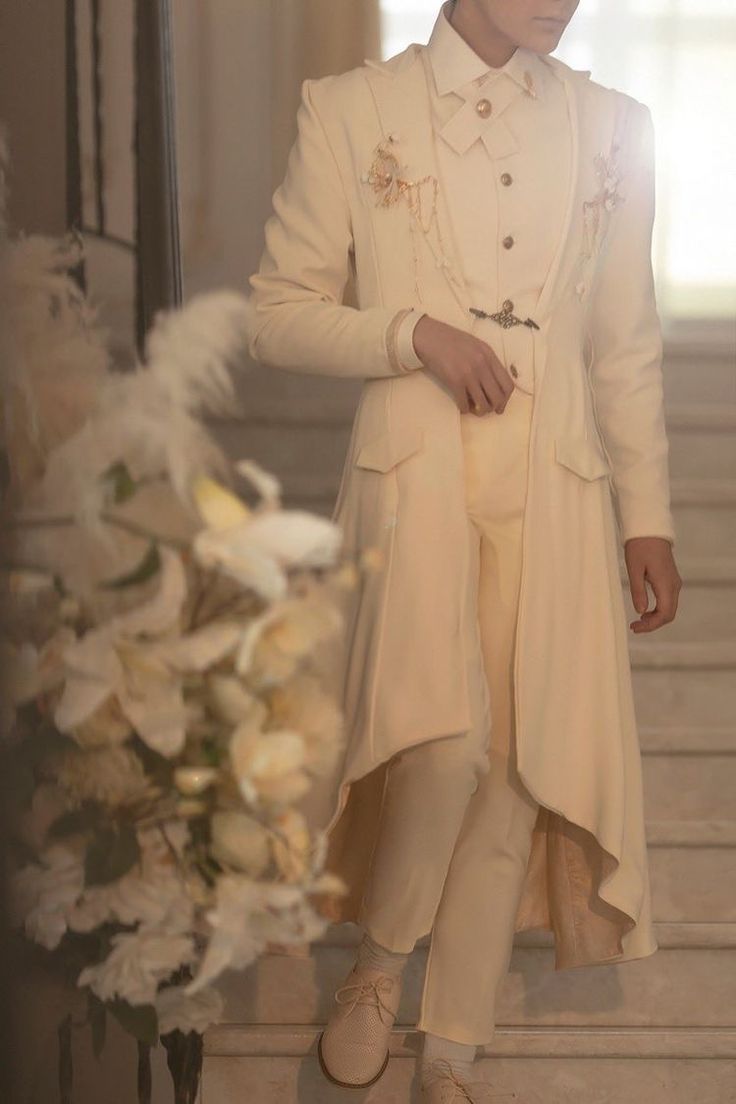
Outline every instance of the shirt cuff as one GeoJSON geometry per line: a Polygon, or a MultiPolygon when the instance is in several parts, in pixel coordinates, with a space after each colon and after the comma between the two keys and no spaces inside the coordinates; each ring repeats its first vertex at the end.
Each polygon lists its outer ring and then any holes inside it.
{"type": "Polygon", "coordinates": [[[423,363],[416,353],[413,343],[414,328],[423,314],[413,309],[407,309],[400,312],[395,319],[396,325],[392,327],[391,339],[392,347],[391,354],[397,368],[404,373],[423,367],[423,363]]]}

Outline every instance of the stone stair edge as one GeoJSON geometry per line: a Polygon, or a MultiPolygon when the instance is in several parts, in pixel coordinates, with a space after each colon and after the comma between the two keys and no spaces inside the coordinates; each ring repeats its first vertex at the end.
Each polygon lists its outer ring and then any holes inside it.
{"type": "MultiPolygon", "coordinates": [[[[736,949],[736,921],[658,921],[652,922],[659,949],[665,950],[736,949]]],[[[362,936],[362,928],[355,923],[340,925],[331,925],[328,931],[310,945],[299,945],[298,954],[286,953],[285,957],[311,957],[310,947],[317,949],[352,948],[357,946],[362,936]]],[[[554,948],[554,936],[551,931],[540,929],[515,934],[514,949],[554,948]]],[[[417,949],[429,947],[429,936],[424,936],[417,941],[417,949]]]]}
{"type": "Polygon", "coordinates": [[[649,756],[671,755],[676,756],[715,756],[736,754],[736,727],[728,726],[649,726],[643,725],[638,727],[642,754],[649,756]]]}
{"type": "Polygon", "coordinates": [[[704,402],[700,403],[692,402],[673,401],[667,404],[666,419],[669,429],[727,431],[736,429],[736,402],[704,402]]]}
{"type": "MultiPolygon", "coordinates": [[[[736,1028],[662,1027],[597,1027],[582,1025],[562,1028],[541,1026],[530,1027],[509,1025],[497,1027],[491,1042],[479,1048],[478,1059],[503,1056],[546,1057],[566,1056],[570,1057],[705,1058],[721,1058],[736,1057],[736,1028]]],[[[286,1057],[302,1058],[313,1055],[322,1025],[254,1025],[225,1023],[209,1028],[204,1038],[205,1057],[249,1057],[253,1058],[286,1057]]],[[[416,1059],[420,1046],[420,1033],[414,1027],[398,1024],[392,1033],[390,1051],[392,1058],[416,1059]]]]}
{"type": "Polygon", "coordinates": [[[629,640],[629,651],[633,667],[644,669],[728,669],[736,666],[736,639],[733,640],[660,642],[655,640],[629,640]]]}
{"type": "Polygon", "coordinates": [[[651,847],[706,848],[718,848],[731,849],[736,847],[736,819],[726,820],[684,820],[665,819],[661,820],[646,820],[645,825],[646,843],[651,847]]]}

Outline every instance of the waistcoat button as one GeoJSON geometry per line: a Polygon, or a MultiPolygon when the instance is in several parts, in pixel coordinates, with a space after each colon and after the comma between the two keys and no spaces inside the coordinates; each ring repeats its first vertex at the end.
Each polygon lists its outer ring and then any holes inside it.
{"type": "Polygon", "coordinates": [[[492,104],[488,99],[484,98],[476,102],[476,111],[481,117],[486,118],[492,113],[492,104]]]}
{"type": "Polygon", "coordinates": [[[513,301],[507,299],[503,302],[502,307],[503,311],[507,313],[513,311],[514,307],[513,301]]]}
{"type": "Polygon", "coordinates": [[[509,250],[513,247],[514,243],[514,239],[510,234],[503,239],[502,244],[505,249],[509,250]]]}
{"type": "Polygon", "coordinates": [[[513,363],[509,365],[509,370],[511,374],[514,378],[518,378],[518,371],[515,365],[513,363]]]}
{"type": "Polygon", "coordinates": [[[501,177],[501,183],[505,186],[510,186],[513,180],[512,176],[508,172],[504,172],[501,177]]]}

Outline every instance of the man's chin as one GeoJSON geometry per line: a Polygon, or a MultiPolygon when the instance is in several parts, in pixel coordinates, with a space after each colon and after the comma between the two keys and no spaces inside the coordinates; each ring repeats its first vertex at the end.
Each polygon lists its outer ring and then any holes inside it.
{"type": "Polygon", "coordinates": [[[532,51],[541,54],[548,54],[557,49],[566,28],[558,30],[541,32],[537,30],[531,32],[527,41],[519,44],[532,51]]]}

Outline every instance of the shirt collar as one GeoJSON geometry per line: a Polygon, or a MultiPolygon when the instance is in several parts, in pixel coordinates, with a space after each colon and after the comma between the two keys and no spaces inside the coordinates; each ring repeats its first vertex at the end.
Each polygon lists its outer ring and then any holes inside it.
{"type": "Polygon", "coordinates": [[[501,68],[490,67],[459,34],[448,20],[452,7],[452,0],[444,0],[433,29],[427,47],[438,93],[442,95],[451,91],[456,91],[473,81],[481,82],[483,78],[491,79],[505,74],[536,99],[542,96],[544,86],[541,61],[534,52],[518,47],[507,63],[501,68]]]}

